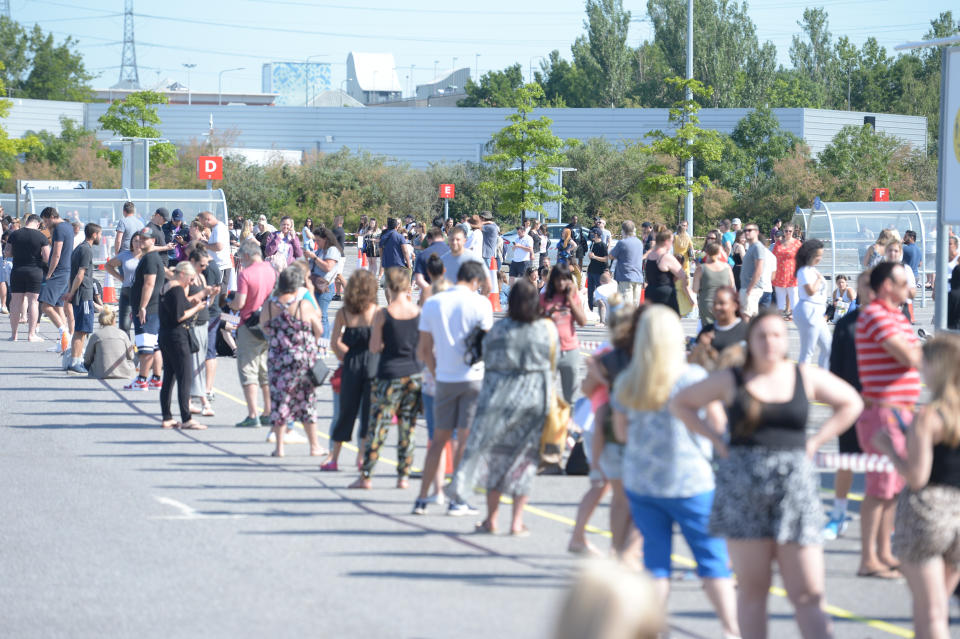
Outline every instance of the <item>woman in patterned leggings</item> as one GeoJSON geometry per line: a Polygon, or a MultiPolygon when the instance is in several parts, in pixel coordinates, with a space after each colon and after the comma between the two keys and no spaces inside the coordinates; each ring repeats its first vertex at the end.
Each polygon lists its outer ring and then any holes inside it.
{"type": "Polygon", "coordinates": [[[412,300],[410,294],[410,272],[402,267],[390,267],[385,273],[391,301],[387,307],[379,310],[374,318],[369,351],[380,354],[377,376],[372,386],[372,429],[368,437],[360,476],[349,488],[368,489],[372,487],[371,476],[390,427],[395,419],[398,427],[398,488],[407,488],[414,450],[413,431],[420,410],[422,381],[421,368],[415,357],[419,340],[419,321],[420,309],[412,300]]]}

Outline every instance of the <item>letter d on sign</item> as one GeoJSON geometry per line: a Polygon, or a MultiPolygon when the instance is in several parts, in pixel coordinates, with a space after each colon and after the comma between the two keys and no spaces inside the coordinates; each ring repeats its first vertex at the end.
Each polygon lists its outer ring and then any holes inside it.
{"type": "Polygon", "coordinates": [[[219,156],[199,156],[197,163],[197,178],[201,180],[223,180],[223,158],[219,156]]]}

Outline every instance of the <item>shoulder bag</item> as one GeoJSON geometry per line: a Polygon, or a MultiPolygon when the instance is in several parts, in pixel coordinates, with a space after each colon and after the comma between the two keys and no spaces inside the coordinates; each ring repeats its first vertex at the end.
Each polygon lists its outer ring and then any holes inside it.
{"type": "MultiPolygon", "coordinates": [[[[568,422],[570,418],[570,405],[558,393],[556,384],[552,384],[553,388],[548,399],[548,410],[541,436],[540,445],[540,454],[541,464],[559,464],[562,459],[566,444],[568,422]]],[[[557,355],[558,343],[551,332],[551,364],[549,374],[552,378],[557,368],[557,355]]]]}

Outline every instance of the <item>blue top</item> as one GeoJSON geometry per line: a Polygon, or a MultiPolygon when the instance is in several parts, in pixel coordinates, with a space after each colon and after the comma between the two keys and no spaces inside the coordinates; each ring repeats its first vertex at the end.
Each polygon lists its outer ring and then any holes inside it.
{"type": "MultiPolygon", "coordinates": [[[[682,421],[672,416],[668,408],[669,399],[659,411],[635,411],[625,409],[611,397],[613,408],[628,415],[628,439],[625,446],[622,470],[624,487],[634,494],[662,498],[686,498],[714,490],[714,478],[711,463],[712,447],[707,439],[688,430],[682,421]]],[[[707,378],[707,372],[699,366],[690,365],[681,374],[671,392],[671,399],[679,390],[707,378]]]]}
{"type": "Polygon", "coordinates": [[[902,259],[902,263],[912,269],[915,279],[919,279],[919,265],[922,260],[922,257],[920,247],[916,244],[908,244],[904,243],[902,246],[902,251],[903,255],[902,259]]]}
{"type": "Polygon", "coordinates": [[[426,269],[427,263],[431,255],[436,254],[442,258],[450,250],[446,243],[438,241],[431,244],[417,255],[414,265],[414,273],[418,273],[424,276],[428,282],[432,283],[426,269]]]}
{"type": "Polygon", "coordinates": [[[405,255],[402,245],[408,243],[406,239],[396,230],[390,230],[383,232],[380,239],[381,257],[381,264],[384,269],[392,267],[406,267],[406,262],[405,255]]]}
{"type": "Polygon", "coordinates": [[[57,242],[62,242],[62,246],[59,259],[54,274],[69,274],[71,270],[71,261],[73,249],[74,232],[72,224],[66,221],[62,221],[52,230],[51,237],[51,253],[57,242]]]}
{"type": "Polygon", "coordinates": [[[608,255],[616,261],[614,279],[618,282],[643,282],[643,257],[644,251],[643,242],[635,236],[629,236],[618,241],[608,255]]]}
{"type": "MultiPolygon", "coordinates": [[[[723,233],[721,237],[721,243],[730,245],[732,249],[732,246],[735,241],[736,237],[736,231],[728,231],[723,233]]],[[[731,250],[728,256],[728,263],[731,267],[735,265],[733,259],[731,250]]]]}

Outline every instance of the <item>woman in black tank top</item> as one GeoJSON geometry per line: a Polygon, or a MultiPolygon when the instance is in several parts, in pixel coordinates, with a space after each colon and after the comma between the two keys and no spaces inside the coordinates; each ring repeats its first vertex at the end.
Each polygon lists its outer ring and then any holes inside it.
{"type": "Polygon", "coordinates": [[[372,487],[370,478],[388,431],[396,417],[398,431],[398,488],[407,488],[413,459],[414,446],[413,433],[421,402],[422,378],[421,367],[415,358],[419,341],[419,324],[420,308],[412,302],[410,295],[410,275],[408,270],[400,267],[391,267],[385,272],[390,304],[377,312],[371,332],[370,351],[379,354],[379,363],[373,389],[372,429],[367,439],[360,478],[349,487],[367,489],[372,487]]]}
{"type": "Polygon", "coordinates": [[[932,396],[929,404],[921,410],[906,434],[908,457],[902,459],[895,449],[888,434],[878,435],[872,442],[890,458],[907,483],[907,488],[900,493],[896,511],[893,552],[901,562],[900,570],[906,577],[913,596],[915,630],[918,637],[949,637],[949,599],[960,581],[957,565],[960,560],[960,376],[957,372],[957,363],[960,359],[960,336],[953,334],[939,334],[923,345],[925,380],[932,396]]]}
{"type": "Polygon", "coordinates": [[[670,252],[673,240],[673,233],[668,229],[663,229],[657,233],[655,246],[646,259],[644,265],[644,278],[646,283],[645,294],[645,300],[650,303],[657,303],[666,305],[679,313],[676,282],[681,281],[683,290],[690,300],[694,299],[689,280],[680,263],[670,252]]]}
{"type": "Polygon", "coordinates": [[[719,370],[703,381],[680,391],[671,403],[671,411],[692,430],[711,439],[719,456],[710,526],[711,534],[726,537],[733,565],[739,581],[738,595],[739,625],[758,632],[766,626],[766,600],[774,557],[778,558],[791,601],[796,601],[796,617],[802,637],[831,637],[830,618],[823,612],[825,579],[822,548],[823,510],[819,500],[819,478],[809,460],[821,445],[855,423],[864,405],[852,386],[827,371],[788,362],[786,325],[776,310],[761,312],[751,321],[747,333],[748,353],[743,370],[719,370]],[[822,402],[833,408],[833,415],[809,438],[805,435],[809,400],[822,402]],[[729,440],[698,416],[699,410],[718,403],[725,405],[729,440]],[[767,564],[765,570],[757,570],[758,561],[767,564]]]}

